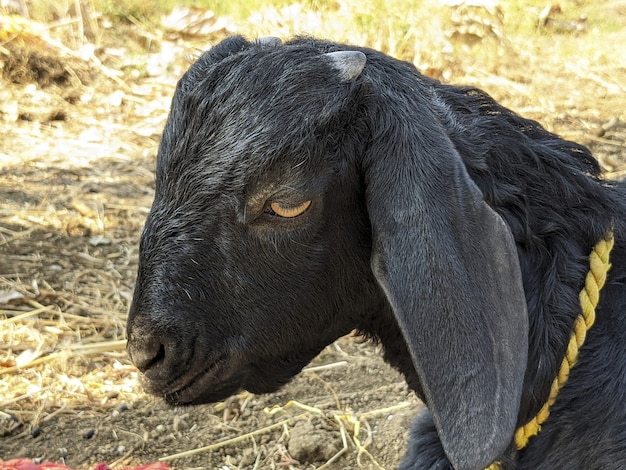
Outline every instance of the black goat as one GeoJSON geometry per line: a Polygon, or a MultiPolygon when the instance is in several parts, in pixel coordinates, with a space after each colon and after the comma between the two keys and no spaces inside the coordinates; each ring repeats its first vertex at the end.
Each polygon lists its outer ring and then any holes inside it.
{"type": "Polygon", "coordinates": [[[402,469],[480,469],[498,460],[505,469],[626,469],[626,307],[625,186],[601,179],[598,164],[585,147],[562,139],[501,106],[479,89],[445,85],[419,74],[413,66],[368,49],[309,39],[251,42],[233,36],[203,54],[179,82],[158,153],[155,199],[141,239],[138,279],[128,322],[129,354],[144,375],[147,389],[175,405],[218,401],[243,388],[258,394],[275,390],[300,371],[324,346],[354,329],[383,343],[386,360],[401,371],[428,408],[416,420],[402,469]],[[521,451],[512,443],[515,430],[535,416],[546,400],[570,340],[592,248],[612,231],[615,238],[611,269],[597,309],[597,317],[570,375],[540,433],[521,451]]]}

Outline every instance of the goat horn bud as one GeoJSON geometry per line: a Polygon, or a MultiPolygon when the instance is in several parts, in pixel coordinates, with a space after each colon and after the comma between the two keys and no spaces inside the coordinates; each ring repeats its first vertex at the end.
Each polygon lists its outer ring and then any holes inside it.
{"type": "Polygon", "coordinates": [[[270,37],[265,37],[259,38],[255,41],[260,45],[270,47],[277,47],[283,44],[280,38],[276,37],[268,36],[270,37]]]}
{"type": "Polygon", "coordinates": [[[341,80],[345,82],[356,79],[362,72],[366,63],[366,58],[365,54],[359,51],[338,51],[334,52],[326,53],[325,56],[330,59],[333,65],[339,72],[341,80]]]}

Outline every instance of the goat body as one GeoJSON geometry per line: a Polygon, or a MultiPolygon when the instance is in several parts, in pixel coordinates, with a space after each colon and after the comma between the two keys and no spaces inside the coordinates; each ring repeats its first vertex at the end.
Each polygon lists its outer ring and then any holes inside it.
{"type": "Polygon", "coordinates": [[[402,469],[481,469],[497,460],[508,469],[626,469],[626,314],[625,186],[601,178],[598,164],[585,147],[562,139],[507,109],[476,88],[445,85],[419,74],[413,66],[372,50],[312,39],[254,41],[232,36],[202,55],[179,82],[157,156],[155,200],[141,237],[138,279],[128,322],[129,354],[144,376],[146,388],[174,405],[218,401],[243,388],[255,393],[272,392],[292,378],[326,345],[354,329],[383,344],[387,361],[400,370],[429,409],[419,415],[412,429],[402,469]],[[542,431],[522,451],[514,449],[513,431],[533,418],[546,401],[580,311],[578,294],[583,287],[593,246],[612,230],[615,237],[611,268],[596,311],[596,321],[542,431]]]}

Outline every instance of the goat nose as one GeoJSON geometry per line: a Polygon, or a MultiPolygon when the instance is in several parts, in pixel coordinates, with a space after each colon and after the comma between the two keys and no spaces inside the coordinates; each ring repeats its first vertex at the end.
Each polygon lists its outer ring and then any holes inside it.
{"type": "Polygon", "coordinates": [[[129,340],[128,345],[128,354],[135,365],[140,371],[144,373],[165,361],[165,346],[159,338],[153,335],[148,334],[144,334],[129,340]]]}
{"type": "Polygon", "coordinates": [[[133,315],[128,324],[128,337],[127,350],[130,358],[139,370],[143,373],[145,378],[156,383],[170,382],[180,375],[185,371],[184,365],[190,362],[193,355],[193,348],[186,347],[192,340],[184,331],[172,326],[166,327],[147,315],[133,315]]]}

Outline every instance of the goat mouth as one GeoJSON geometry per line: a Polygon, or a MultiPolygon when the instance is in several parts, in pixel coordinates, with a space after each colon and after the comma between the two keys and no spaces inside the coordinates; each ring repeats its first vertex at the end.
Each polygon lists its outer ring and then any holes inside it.
{"type": "Polygon", "coordinates": [[[165,393],[161,393],[167,403],[176,406],[197,404],[215,402],[226,398],[240,389],[239,382],[236,377],[236,369],[226,355],[223,355],[209,365],[204,367],[200,372],[186,375],[181,379],[176,381],[165,393]]]}

